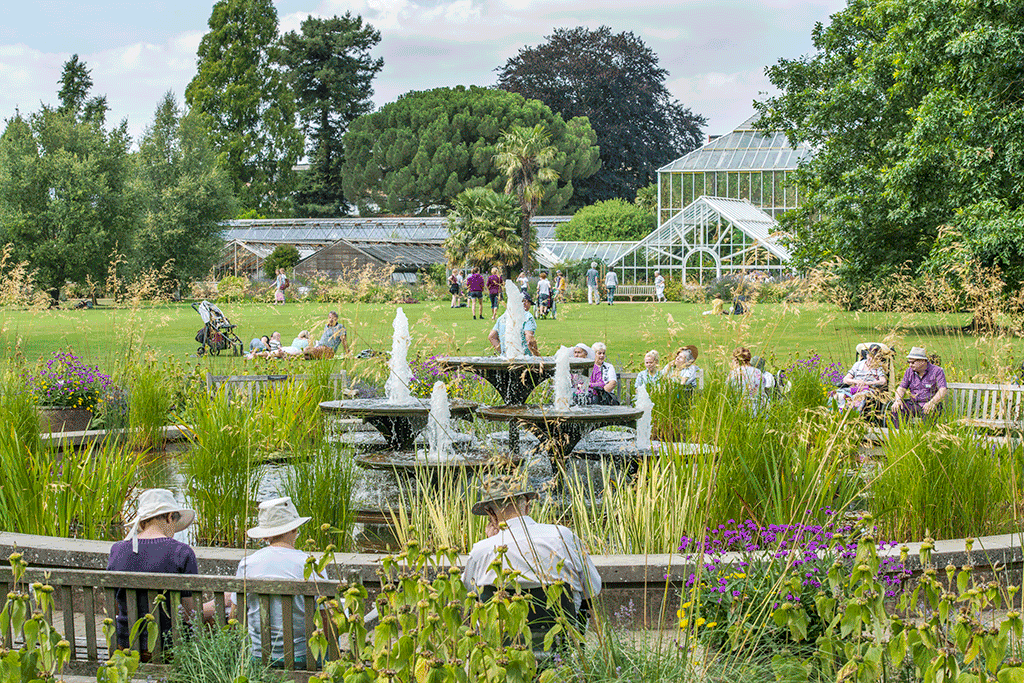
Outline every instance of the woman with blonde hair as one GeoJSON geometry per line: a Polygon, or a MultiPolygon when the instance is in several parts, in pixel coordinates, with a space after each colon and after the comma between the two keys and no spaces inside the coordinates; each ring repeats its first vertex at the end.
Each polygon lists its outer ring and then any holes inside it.
{"type": "Polygon", "coordinates": [[[644,355],[644,362],[645,368],[638,373],[635,380],[634,391],[634,400],[640,387],[645,387],[649,393],[652,390],[662,374],[659,368],[660,357],[658,352],[652,349],[644,355]]]}

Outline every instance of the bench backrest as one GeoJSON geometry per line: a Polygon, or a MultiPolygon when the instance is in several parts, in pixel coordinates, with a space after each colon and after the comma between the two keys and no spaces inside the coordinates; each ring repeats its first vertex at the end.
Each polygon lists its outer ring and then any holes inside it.
{"type": "MultiPolygon", "coordinates": [[[[248,402],[254,401],[262,392],[276,384],[287,382],[289,379],[297,381],[308,381],[311,377],[306,374],[289,375],[285,374],[271,375],[216,376],[208,372],[206,377],[207,391],[212,394],[223,387],[229,399],[243,395],[248,402]]],[[[343,371],[329,376],[333,399],[343,398],[343,392],[348,386],[347,372],[343,371]]]]}
{"type": "MultiPolygon", "coordinates": [[[[262,661],[269,662],[271,640],[270,619],[271,598],[303,596],[305,605],[305,638],[309,640],[315,628],[313,617],[318,597],[333,598],[337,595],[339,581],[257,580],[208,575],[166,574],[63,569],[48,570],[28,569],[22,584],[31,585],[37,581],[54,587],[54,610],[60,613],[55,622],[53,613],[44,616],[71,643],[71,665],[105,661],[107,650],[102,624],[105,618],[114,618],[116,613],[115,591],[124,587],[127,598],[127,619],[130,626],[147,613],[138,614],[137,594],[146,591],[149,611],[153,611],[153,599],[158,592],[167,591],[167,607],[172,615],[180,614],[181,592],[191,592],[197,609],[200,613],[204,600],[212,599],[215,605],[214,618],[219,627],[226,623],[225,593],[239,593],[238,620],[247,630],[247,614],[242,595],[260,602],[262,661]]],[[[293,599],[281,599],[286,669],[294,669],[293,599]]],[[[172,619],[171,641],[176,645],[183,639],[183,629],[179,619],[172,619]]],[[[8,592],[12,590],[11,576],[0,577],[0,586],[5,606],[8,592]]],[[[0,636],[5,647],[10,648],[17,635],[10,628],[0,636]]],[[[163,645],[158,637],[153,653],[155,661],[163,645]]],[[[307,657],[306,668],[313,671],[316,663],[307,657]]],[[[133,642],[131,648],[138,651],[139,643],[133,642]]]]}
{"type": "Polygon", "coordinates": [[[948,400],[950,407],[958,416],[973,419],[995,421],[1020,421],[1024,415],[1024,386],[1003,384],[946,383],[950,396],[948,400]]]}

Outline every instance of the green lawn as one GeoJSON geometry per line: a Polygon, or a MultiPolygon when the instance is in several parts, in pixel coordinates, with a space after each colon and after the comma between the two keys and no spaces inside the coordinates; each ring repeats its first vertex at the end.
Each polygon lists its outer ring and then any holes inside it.
{"type": "MultiPolygon", "coordinates": [[[[959,332],[969,317],[949,314],[872,314],[843,312],[823,304],[759,304],[748,317],[702,316],[707,305],[623,303],[614,305],[562,304],[558,320],[538,320],[538,339],[542,353],[553,354],[561,344],[607,342],[610,361],[621,369],[640,369],[644,351],[656,348],[664,357],[680,345],[695,343],[701,351],[700,365],[723,364],[734,347],[744,345],[777,367],[818,352],[825,360],[850,363],[855,343],[881,339],[903,350],[918,344],[941,353],[948,374],[957,379],[995,376],[997,366],[1012,368],[1024,354],[1024,341],[1016,338],[979,338],[959,332]]],[[[18,350],[31,362],[59,347],[69,347],[102,367],[123,354],[132,343],[183,359],[196,354],[194,335],[201,326],[200,318],[187,303],[133,310],[116,309],[103,306],[92,310],[30,311],[0,310],[0,336],[9,356],[18,350]]],[[[348,329],[350,349],[390,349],[394,305],[357,304],[288,304],[281,306],[262,304],[224,304],[220,307],[238,327],[238,334],[247,343],[253,337],[279,329],[286,344],[302,329],[309,329],[315,338],[320,333],[327,311],[336,307],[348,329]]],[[[451,309],[446,301],[403,306],[412,328],[414,354],[488,354],[489,310],[487,320],[472,320],[468,309],[451,309]]],[[[242,366],[240,359],[221,357],[203,361],[218,375],[242,366]]]]}

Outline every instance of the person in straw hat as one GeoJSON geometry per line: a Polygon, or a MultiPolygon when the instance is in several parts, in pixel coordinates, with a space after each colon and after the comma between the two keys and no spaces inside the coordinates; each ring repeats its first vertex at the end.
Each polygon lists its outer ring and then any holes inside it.
{"type": "Polygon", "coordinates": [[[907,357],[908,367],[895,393],[895,399],[890,410],[897,416],[923,416],[941,413],[941,402],[947,394],[946,378],[943,370],[938,366],[929,362],[925,347],[912,347],[907,357]]]}
{"type": "MultiPolygon", "coordinates": [[[[165,489],[146,489],[139,496],[137,514],[131,523],[125,540],[112,544],[107,571],[198,574],[196,555],[191,547],[173,538],[174,534],[184,530],[196,519],[196,513],[178,503],[171,492],[165,489]]],[[[133,624],[129,624],[126,589],[120,588],[115,591],[116,609],[115,623],[119,649],[130,647],[129,636],[133,624]]],[[[171,633],[171,615],[169,610],[161,609],[159,614],[160,636],[165,644],[171,633]]],[[[139,591],[137,598],[137,614],[141,617],[149,612],[146,591],[139,591]]],[[[187,621],[194,612],[194,601],[190,593],[182,592],[182,603],[187,621]]],[[[142,629],[139,639],[141,644],[140,651],[145,662],[149,660],[146,630],[142,629]]]]}
{"type": "Polygon", "coordinates": [[[529,516],[531,502],[539,496],[535,491],[520,488],[506,478],[495,478],[485,484],[471,510],[474,514],[487,517],[486,538],[474,544],[464,568],[463,581],[468,590],[476,590],[484,600],[495,591],[497,575],[491,565],[498,556],[500,548],[507,548],[503,559],[505,570],[521,572],[517,583],[523,591],[531,594],[533,606],[530,622],[535,636],[543,638],[556,616],[547,612],[544,588],[562,580],[568,589],[562,596],[562,605],[567,617],[576,618],[581,628],[585,626],[590,600],[601,591],[601,577],[579,538],[569,528],[559,525],[538,523],[529,516]]]}
{"type": "MultiPolygon", "coordinates": [[[[300,527],[312,518],[300,516],[290,497],[282,497],[261,502],[258,509],[258,525],[246,531],[249,538],[266,540],[267,545],[241,560],[236,571],[236,578],[304,580],[304,571],[308,555],[295,547],[300,527]]],[[[273,666],[284,666],[284,631],[281,597],[272,597],[270,612],[270,659],[273,666]]],[[[305,633],[305,604],[302,596],[294,596],[292,614],[295,666],[299,669],[305,668],[307,648],[305,633]]],[[[260,601],[253,595],[247,601],[247,617],[253,657],[260,658],[262,651],[260,612],[260,601]]],[[[313,573],[311,579],[327,580],[326,575],[313,573]]],[[[238,599],[236,594],[231,600],[236,603],[238,599]]]]}

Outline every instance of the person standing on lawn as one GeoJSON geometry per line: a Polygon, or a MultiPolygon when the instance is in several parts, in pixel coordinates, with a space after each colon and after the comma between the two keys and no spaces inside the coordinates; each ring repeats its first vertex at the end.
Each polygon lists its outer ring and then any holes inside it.
{"type": "Polygon", "coordinates": [[[466,279],[466,284],[468,291],[468,297],[474,321],[479,314],[479,319],[483,320],[483,312],[482,299],[485,282],[483,276],[481,275],[479,266],[473,266],[471,274],[466,279]]]}
{"type": "Polygon", "coordinates": [[[600,295],[598,289],[598,281],[599,273],[596,262],[591,262],[589,270],[585,273],[586,282],[588,289],[588,304],[595,305],[600,303],[600,295]]]}
{"type": "Polygon", "coordinates": [[[613,269],[609,268],[605,277],[605,284],[607,292],[607,297],[608,305],[613,305],[615,292],[618,282],[616,273],[613,269]]]}
{"type": "Polygon", "coordinates": [[[667,298],[665,296],[665,278],[661,275],[660,271],[655,271],[656,302],[667,302],[667,298]]]}
{"type": "Polygon", "coordinates": [[[496,320],[501,296],[501,288],[503,283],[499,273],[499,267],[492,267],[490,274],[487,280],[487,287],[490,300],[492,315],[491,321],[496,320]]]}

